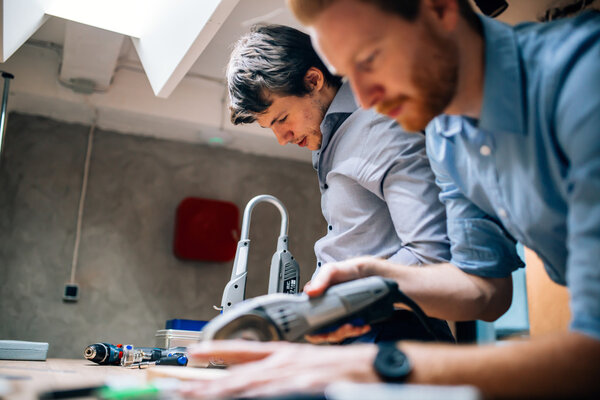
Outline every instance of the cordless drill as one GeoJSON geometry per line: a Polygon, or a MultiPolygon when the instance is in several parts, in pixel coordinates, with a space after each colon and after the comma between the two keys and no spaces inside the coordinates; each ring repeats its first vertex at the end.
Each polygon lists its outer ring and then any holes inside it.
{"type": "MultiPolygon", "coordinates": [[[[185,355],[186,347],[178,347],[167,349],[144,347],[135,347],[131,345],[125,345],[119,344],[115,345],[107,343],[96,343],[86,347],[84,351],[85,358],[101,365],[115,365],[130,366],[142,362],[152,362],[160,360],[164,358],[181,356],[185,355]]],[[[160,363],[167,365],[167,360],[164,360],[160,363]]]]}

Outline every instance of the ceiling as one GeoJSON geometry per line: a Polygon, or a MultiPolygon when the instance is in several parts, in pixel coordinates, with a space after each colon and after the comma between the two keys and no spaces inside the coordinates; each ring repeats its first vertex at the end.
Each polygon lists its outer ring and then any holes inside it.
{"type": "MultiPolygon", "coordinates": [[[[89,123],[95,120],[99,127],[123,132],[198,143],[210,143],[256,154],[310,161],[310,152],[293,146],[280,147],[270,131],[254,126],[234,126],[229,122],[223,78],[231,47],[254,23],[278,23],[302,29],[287,9],[284,0],[240,0],[168,98],[157,98],[151,88],[131,38],[124,36],[109,86],[102,91],[90,94],[75,93],[63,85],[58,78],[63,56],[69,21],[51,16],[0,68],[15,75],[9,100],[9,110],[46,116],[72,122],[89,123]]],[[[527,20],[536,20],[548,7],[562,2],[555,0],[509,1],[510,6],[499,19],[512,24],[527,20]]],[[[90,49],[81,52],[81,57],[89,57],[90,49]]],[[[97,28],[98,35],[106,32],[97,28]]],[[[70,50],[70,54],[77,57],[77,53],[70,50]]],[[[102,58],[101,47],[98,56],[102,58]]]]}
{"type": "MultiPolygon", "coordinates": [[[[305,30],[290,13],[285,4],[285,0],[241,0],[237,5],[204,51],[190,69],[188,73],[201,75],[221,80],[224,76],[224,72],[229,56],[229,51],[237,39],[248,31],[250,26],[255,23],[274,23],[292,26],[301,30],[305,30]]],[[[546,8],[558,2],[554,0],[542,0],[514,1],[509,0],[510,6],[498,19],[508,23],[513,24],[527,20],[535,21],[541,15],[546,8]]],[[[37,40],[47,41],[63,46],[64,42],[66,21],[52,16],[31,38],[37,40]]],[[[141,65],[140,61],[130,40],[125,40],[120,56],[120,61],[141,65]]]]}
{"type": "MultiPolygon", "coordinates": [[[[249,27],[255,23],[275,23],[292,26],[298,29],[303,29],[290,13],[285,4],[285,0],[240,0],[204,51],[190,69],[188,73],[206,76],[221,80],[224,76],[224,70],[229,57],[229,50],[238,38],[249,31],[249,27]]],[[[30,39],[52,42],[61,46],[64,45],[66,21],[52,16],[30,39]]],[[[131,41],[125,40],[120,56],[120,62],[142,65],[131,41]]]]}

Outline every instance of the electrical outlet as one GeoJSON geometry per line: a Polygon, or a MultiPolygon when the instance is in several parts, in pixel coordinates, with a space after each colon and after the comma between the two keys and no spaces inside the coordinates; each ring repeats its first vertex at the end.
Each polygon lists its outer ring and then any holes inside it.
{"type": "Polygon", "coordinates": [[[66,302],[77,302],[79,297],[79,288],[77,284],[73,283],[66,283],[65,286],[63,296],[63,301],[66,302]]]}

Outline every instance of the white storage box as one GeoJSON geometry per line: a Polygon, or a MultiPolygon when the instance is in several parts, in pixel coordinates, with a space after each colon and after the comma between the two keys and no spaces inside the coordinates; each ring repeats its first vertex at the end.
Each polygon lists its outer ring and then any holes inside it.
{"type": "Polygon", "coordinates": [[[187,347],[195,343],[199,342],[202,338],[202,332],[200,331],[179,330],[171,329],[164,329],[156,331],[156,346],[160,348],[187,347]]]}

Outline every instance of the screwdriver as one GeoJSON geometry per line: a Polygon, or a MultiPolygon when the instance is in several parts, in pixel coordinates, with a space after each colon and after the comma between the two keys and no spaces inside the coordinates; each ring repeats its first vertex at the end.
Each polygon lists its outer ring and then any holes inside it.
{"type": "Polygon", "coordinates": [[[131,368],[136,368],[143,369],[153,365],[159,365],[166,366],[164,365],[173,366],[180,366],[185,367],[188,363],[188,359],[186,355],[179,353],[177,353],[170,356],[163,357],[155,361],[146,361],[138,362],[131,364],[126,367],[131,368]]]}

